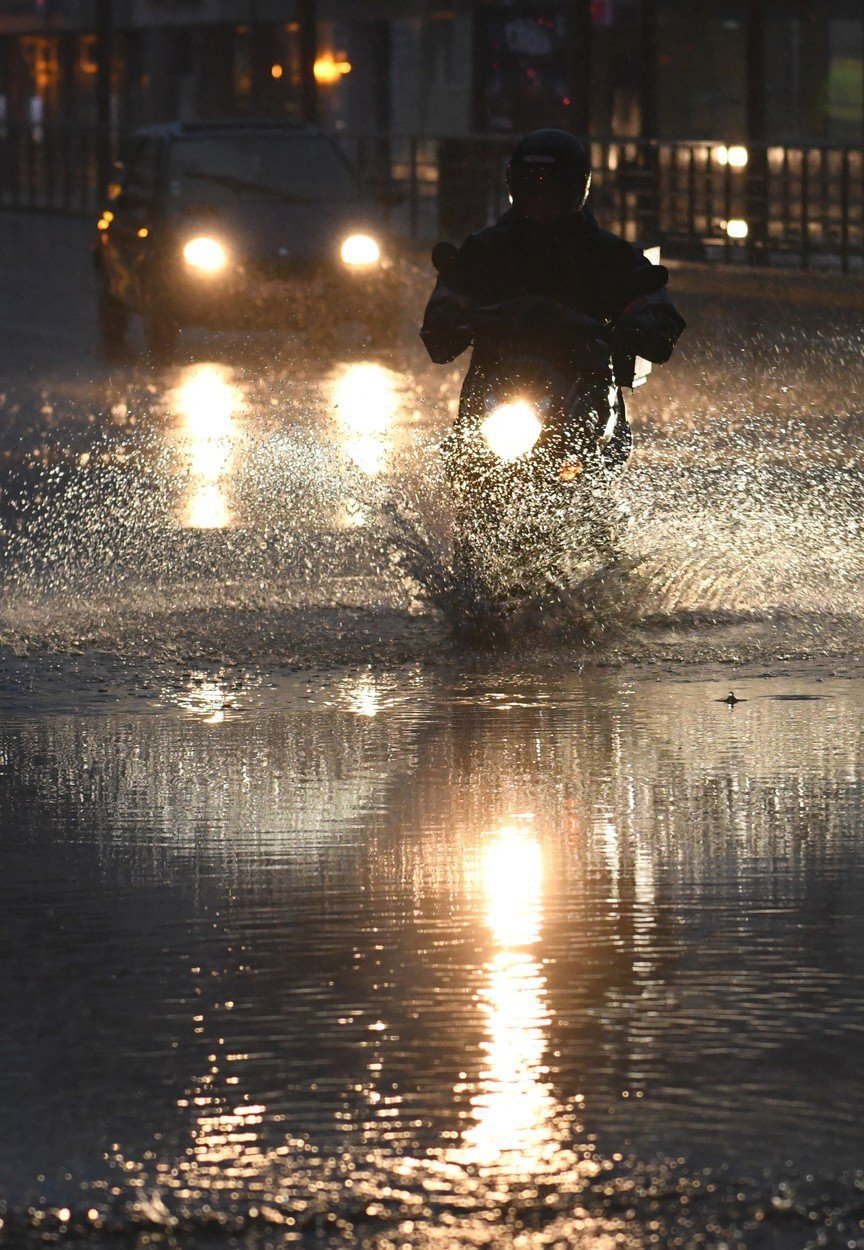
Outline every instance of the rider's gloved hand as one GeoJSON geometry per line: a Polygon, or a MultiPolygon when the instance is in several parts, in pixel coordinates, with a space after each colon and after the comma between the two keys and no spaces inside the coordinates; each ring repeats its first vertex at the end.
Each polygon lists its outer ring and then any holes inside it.
{"type": "Polygon", "coordinates": [[[488,305],[474,310],[471,317],[476,339],[493,341],[502,346],[516,351],[546,350],[550,348],[557,352],[568,352],[586,347],[594,342],[603,327],[601,322],[591,317],[573,311],[554,300],[538,296],[519,296],[495,305],[488,305]]]}
{"type": "Polygon", "coordinates": [[[444,291],[435,294],[428,304],[420,334],[432,359],[437,363],[444,363],[455,358],[472,342],[473,330],[469,323],[470,300],[456,292],[444,291]]]}

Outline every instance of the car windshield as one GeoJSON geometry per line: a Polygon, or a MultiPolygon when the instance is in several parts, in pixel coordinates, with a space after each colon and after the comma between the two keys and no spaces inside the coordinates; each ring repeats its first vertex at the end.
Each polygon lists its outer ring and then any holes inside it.
{"type": "Polygon", "coordinates": [[[356,181],[331,144],[321,136],[278,133],[256,134],[247,132],[241,135],[220,135],[182,139],[173,144],[171,150],[169,187],[172,198],[222,203],[240,198],[256,200],[277,200],[290,203],[311,203],[356,200],[361,195],[356,181]]]}

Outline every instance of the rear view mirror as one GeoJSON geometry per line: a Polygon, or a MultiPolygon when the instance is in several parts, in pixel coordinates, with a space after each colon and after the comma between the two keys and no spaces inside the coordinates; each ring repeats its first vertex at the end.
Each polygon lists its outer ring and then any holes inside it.
{"type": "Polygon", "coordinates": [[[669,278],[669,271],[664,265],[649,263],[636,269],[631,276],[628,293],[631,300],[654,294],[660,291],[667,285],[669,278]]]}
{"type": "Polygon", "coordinates": [[[432,248],[431,257],[433,266],[440,274],[444,274],[448,269],[452,269],[458,258],[458,249],[451,243],[444,241],[440,241],[432,248]]]}

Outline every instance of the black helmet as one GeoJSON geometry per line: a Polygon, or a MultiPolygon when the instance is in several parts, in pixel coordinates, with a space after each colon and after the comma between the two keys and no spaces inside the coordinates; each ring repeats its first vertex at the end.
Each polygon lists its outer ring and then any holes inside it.
{"type": "Polygon", "coordinates": [[[557,129],[543,129],[530,133],[518,143],[508,164],[506,179],[511,200],[516,211],[528,217],[540,216],[546,220],[552,220],[579,212],[586,202],[591,180],[590,158],[583,144],[571,134],[557,129]]]}

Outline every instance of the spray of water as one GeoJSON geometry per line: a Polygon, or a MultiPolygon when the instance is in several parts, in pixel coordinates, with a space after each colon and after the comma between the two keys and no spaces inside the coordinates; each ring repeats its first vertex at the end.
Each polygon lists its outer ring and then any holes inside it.
{"type": "Polygon", "coordinates": [[[457,513],[437,448],[455,409],[461,371],[401,373],[401,361],[331,360],[317,372],[197,364],[170,376],[164,390],[133,375],[104,416],[73,431],[56,402],[44,443],[7,471],[0,507],[4,556],[0,640],[17,651],[96,649],[118,655],[261,662],[274,657],[299,665],[430,659],[467,644],[565,647],[574,658],[689,660],[843,654],[859,649],[862,617],[862,474],[855,455],[863,424],[854,401],[862,356],[860,335],[824,324],[814,335],[752,333],[742,354],[739,323],[723,332],[715,315],[711,333],[633,402],[638,448],[619,490],[631,516],[615,558],[586,553],[572,515],[531,535],[532,500],[512,514],[504,531],[475,535],[475,558],[467,563],[453,544],[457,513]]]}

